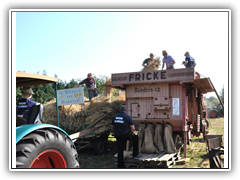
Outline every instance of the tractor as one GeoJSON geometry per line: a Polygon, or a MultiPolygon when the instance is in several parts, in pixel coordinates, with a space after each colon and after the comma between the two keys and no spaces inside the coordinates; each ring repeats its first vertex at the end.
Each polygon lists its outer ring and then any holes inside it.
{"type": "MultiPolygon", "coordinates": [[[[65,131],[58,127],[50,124],[35,123],[33,124],[27,124],[16,127],[16,168],[79,168],[78,155],[76,148],[71,138],[65,131]]],[[[57,91],[57,85],[58,79],[42,75],[20,72],[16,72],[16,87],[22,87],[36,85],[52,83],[56,83],[56,93],[57,91]]],[[[38,114],[42,107],[36,106],[32,112],[29,118],[33,118],[32,120],[36,122],[34,118],[37,118],[36,114],[38,114]]],[[[13,127],[14,125],[13,120],[12,125],[13,127]]]]}

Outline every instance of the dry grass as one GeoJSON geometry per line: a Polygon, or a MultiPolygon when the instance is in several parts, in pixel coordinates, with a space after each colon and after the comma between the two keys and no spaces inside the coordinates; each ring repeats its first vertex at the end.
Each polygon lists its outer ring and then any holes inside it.
{"type": "MultiPolygon", "coordinates": [[[[209,160],[208,155],[207,149],[207,145],[206,140],[205,142],[201,133],[201,136],[192,138],[192,141],[190,145],[187,145],[187,158],[190,158],[189,162],[182,165],[175,165],[171,168],[210,168],[209,160]]],[[[222,117],[220,118],[209,119],[209,135],[223,135],[223,147],[224,145],[224,118],[222,117]]],[[[180,155],[181,155],[182,159],[184,156],[184,152],[183,147],[180,155]]]]}

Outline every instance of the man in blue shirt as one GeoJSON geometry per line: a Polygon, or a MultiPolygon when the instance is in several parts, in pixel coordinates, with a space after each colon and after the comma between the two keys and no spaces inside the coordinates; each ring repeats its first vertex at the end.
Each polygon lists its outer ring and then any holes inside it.
{"type": "Polygon", "coordinates": [[[194,68],[196,66],[195,59],[189,55],[189,52],[187,52],[183,55],[186,57],[185,60],[184,66],[187,68],[194,68]]]}
{"type": "Polygon", "coordinates": [[[120,108],[120,113],[117,114],[113,117],[112,122],[112,128],[114,129],[114,133],[117,140],[118,154],[118,168],[124,168],[124,159],[123,155],[124,147],[126,143],[127,140],[133,141],[133,157],[139,157],[138,140],[138,136],[133,133],[135,131],[135,127],[132,120],[131,116],[127,115],[126,112],[126,106],[124,105],[123,104],[120,108]]]}
{"type": "Polygon", "coordinates": [[[164,56],[163,60],[162,71],[166,62],[166,64],[167,68],[165,69],[174,69],[174,66],[173,65],[175,64],[175,60],[169,55],[168,56],[167,51],[163,50],[162,53],[163,57],[164,56]]]}
{"type": "Polygon", "coordinates": [[[25,124],[29,123],[28,120],[30,115],[32,111],[33,106],[38,105],[40,105],[40,103],[34,102],[31,98],[34,93],[30,87],[24,87],[21,92],[22,92],[22,97],[17,103],[16,122],[16,126],[24,125],[25,124]]]}

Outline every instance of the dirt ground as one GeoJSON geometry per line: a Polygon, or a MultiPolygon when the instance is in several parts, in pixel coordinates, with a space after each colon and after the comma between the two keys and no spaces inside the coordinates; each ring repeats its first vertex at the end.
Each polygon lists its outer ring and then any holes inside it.
{"type": "MultiPolygon", "coordinates": [[[[107,142],[107,146],[105,154],[99,156],[95,155],[94,154],[92,149],[82,149],[82,150],[78,152],[79,156],[80,168],[87,169],[111,169],[115,168],[114,156],[117,152],[116,141],[115,142],[113,138],[107,142]]],[[[192,138],[191,144],[187,146],[187,155],[188,161],[184,163],[177,163],[170,168],[210,168],[208,155],[206,141],[204,141],[202,134],[198,137],[196,137],[192,138]]],[[[209,119],[209,134],[215,135],[220,134],[224,135],[224,118],[223,117],[221,118],[209,119]]],[[[182,159],[183,157],[184,151],[182,146],[180,155],[182,159]]],[[[224,145],[224,136],[223,137],[223,147],[224,145]]]]}

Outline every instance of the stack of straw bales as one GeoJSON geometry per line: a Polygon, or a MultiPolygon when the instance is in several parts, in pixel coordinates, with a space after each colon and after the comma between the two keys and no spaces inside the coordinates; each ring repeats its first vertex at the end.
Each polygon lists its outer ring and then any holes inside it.
{"type": "Polygon", "coordinates": [[[157,58],[152,60],[147,67],[145,67],[140,71],[149,71],[158,70],[158,69],[161,64],[160,59],[158,56],[157,58]]]}
{"type": "MultiPolygon", "coordinates": [[[[95,122],[106,115],[108,116],[95,127],[107,124],[105,126],[95,131],[96,134],[106,131],[111,130],[111,125],[107,125],[111,123],[113,116],[119,112],[119,108],[116,108],[121,104],[125,104],[125,95],[122,95],[117,98],[111,101],[111,98],[106,98],[108,97],[104,96],[95,99],[93,98],[91,102],[85,103],[83,105],[77,104],[61,106],[58,107],[59,115],[59,125],[65,130],[73,132],[77,132],[81,129],[86,128],[86,124],[91,124],[95,122]]],[[[44,111],[43,115],[44,123],[52,124],[57,125],[56,101],[55,98],[51,101],[47,102],[44,106],[44,111]]],[[[105,86],[105,92],[110,94],[114,90],[110,87],[105,86]]],[[[111,79],[106,83],[111,83],[111,79]]]]}

